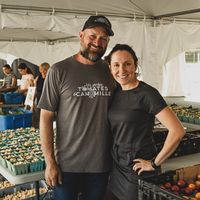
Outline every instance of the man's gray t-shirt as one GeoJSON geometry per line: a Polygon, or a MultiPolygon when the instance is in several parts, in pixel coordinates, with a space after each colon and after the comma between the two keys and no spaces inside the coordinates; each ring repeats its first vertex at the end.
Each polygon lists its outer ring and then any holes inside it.
{"type": "Polygon", "coordinates": [[[49,70],[45,81],[42,95],[38,107],[47,110],[57,112],[57,122],[56,145],[56,158],[63,172],[105,172],[109,170],[111,162],[110,153],[111,141],[107,117],[108,108],[113,90],[114,89],[113,82],[108,66],[101,60],[97,63],[93,65],[86,65],[78,62],[72,57],[71,57],[53,65],[49,70]]]}

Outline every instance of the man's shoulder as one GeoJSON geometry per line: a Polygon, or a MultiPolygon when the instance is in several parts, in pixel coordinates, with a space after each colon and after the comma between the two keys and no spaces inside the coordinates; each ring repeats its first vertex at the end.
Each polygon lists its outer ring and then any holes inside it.
{"type": "Polygon", "coordinates": [[[52,68],[65,66],[67,64],[73,61],[72,55],[71,57],[69,57],[60,61],[53,64],[52,67],[52,68]]]}

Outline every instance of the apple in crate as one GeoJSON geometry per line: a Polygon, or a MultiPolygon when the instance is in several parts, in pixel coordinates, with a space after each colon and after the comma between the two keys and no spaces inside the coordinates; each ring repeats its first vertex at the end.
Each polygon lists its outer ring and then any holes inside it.
{"type": "Polygon", "coordinates": [[[196,184],[195,183],[191,183],[187,186],[190,188],[194,191],[196,188],[196,184]]]}
{"type": "Polygon", "coordinates": [[[186,195],[190,195],[193,194],[194,190],[192,188],[188,187],[186,187],[185,189],[184,187],[184,192],[186,195]]]}
{"type": "Polygon", "coordinates": [[[182,179],[180,179],[179,181],[178,179],[177,185],[182,188],[186,186],[186,181],[182,179]]]}
{"type": "Polygon", "coordinates": [[[169,182],[165,182],[167,183],[163,183],[165,184],[163,185],[165,189],[170,190],[171,190],[172,184],[169,182]]]}
{"type": "Polygon", "coordinates": [[[179,186],[175,185],[174,184],[171,188],[172,193],[173,192],[177,192],[176,193],[180,190],[179,186]]]}

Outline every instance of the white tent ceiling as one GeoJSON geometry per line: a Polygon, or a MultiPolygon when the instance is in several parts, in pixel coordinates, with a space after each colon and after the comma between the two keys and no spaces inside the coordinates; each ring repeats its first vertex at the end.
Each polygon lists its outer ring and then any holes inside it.
{"type": "MultiPolygon", "coordinates": [[[[175,17],[179,13],[193,13],[193,11],[197,12],[200,7],[200,0],[172,0],[174,1],[166,0],[108,0],[103,0],[99,1],[91,0],[56,0],[58,1],[52,0],[36,0],[32,1],[28,0],[1,0],[2,7],[6,7],[6,5],[12,7],[16,7],[20,8],[22,6],[27,8],[28,11],[31,7],[36,9],[41,8],[45,9],[49,8],[52,9],[52,8],[62,11],[66,12],[79,13],[85,13],[92,12],[105,13],[110,15],[125,16],[130,16],[134,14],[138,14],[143,15],[152,16],[156,17],[157,16],[170,14],[175,17]]],[[[193,14],[189,14],[183,17],[190,18],[195,18],[200,17],[193,14]]]]}
{"type": "MultiPolygon", "coordinates": [[[[53,11],[54,14],[71,14],[79,16],[83,15],[100,14],[104,14],[109,17],[125,17],[130,18],[139,17],[141,18],[145,16],[146,18],[159,19],[161,15],[163,19],[166,15],[166,17],[175,17],[177,20],[180,19],[200,20],[200,0],[172,0],[174,1],[166,0],[103,0],[99,1],[91,0],[41,0],[0,0],[1,8],[1,12],[7,12],[21,14],[28,13],[35,11],[44,11],[50,15],[53,11]]],[[[49,31],[33,29],[28,29],[24,30],[22,26],[21,29],[17,28],[5,28],[2,30],[0,30],[0,40],[22,40],[26,41],[39,40],[37,41],[43,40],[44,41],[61,39],[69,37],[74,36],[72,33],[72,35],[60,32],[53,31],[49,31]]]]}
{"type": "Polygon", "coordinates": [[[200,47],[200,0],[106,0],[97,1],[93,0],[15,0],[0,0],[0,52],[9,53],[28,60],[33,63],[38,64],[45,61],[51,64],[75,53],[79,49],[78,34],[89,15],[104,14],[111,20],[115,34],[111,39],[109,46],[110,47],[117,43],[127,43],[134,47],[139,58],[140,57],[144,80],[159,88],[162,77],[162,68],[164,64],[179,53],[185,51],[186,49],[200,47]]]}

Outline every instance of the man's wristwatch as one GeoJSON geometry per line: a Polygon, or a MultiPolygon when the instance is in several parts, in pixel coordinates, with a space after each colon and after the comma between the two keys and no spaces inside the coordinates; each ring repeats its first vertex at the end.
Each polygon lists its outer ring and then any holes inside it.
{"type": "Polygon", "coordinates": [[[154,157],[151,161],[151,165],[155,170],[159,168],[161,167],[159,165],[158,167],[155,163],[155,159],[154,157]]]}

